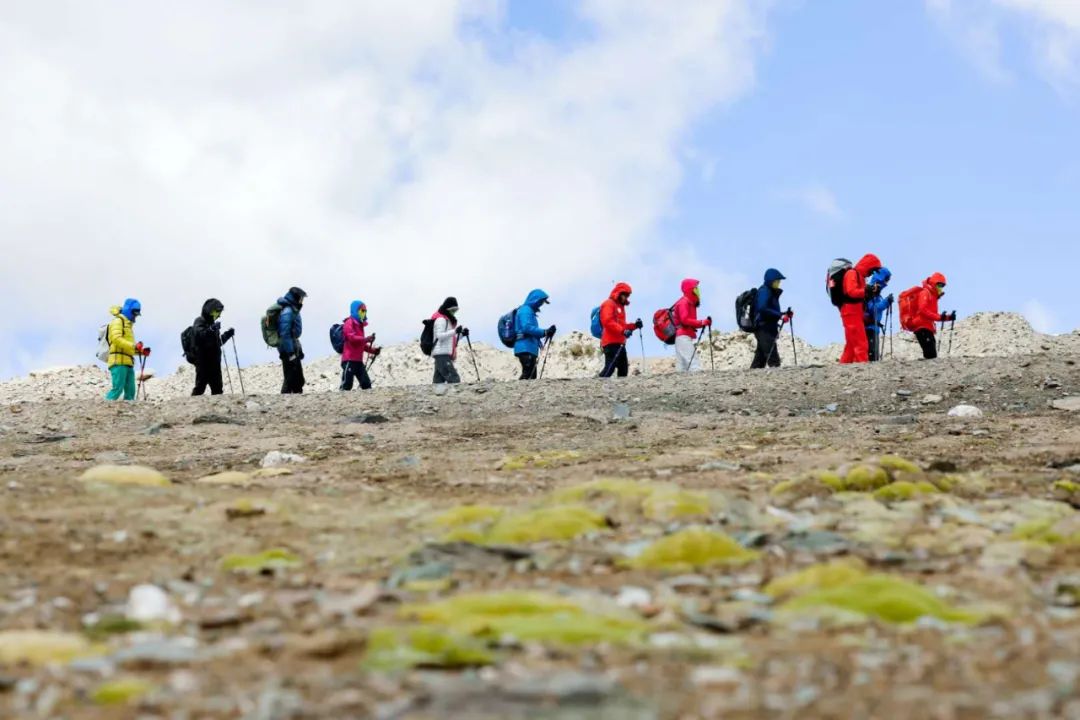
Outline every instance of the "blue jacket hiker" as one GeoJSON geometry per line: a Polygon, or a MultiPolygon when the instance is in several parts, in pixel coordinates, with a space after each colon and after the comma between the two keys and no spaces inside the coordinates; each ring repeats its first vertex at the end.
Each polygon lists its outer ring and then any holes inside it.
{"type": "Polygon", "coordinates": [[[305,381],[302,364],[304,355],[300,339],[303,327],[300,313],[307,293],[299,287],[293,287],[276,302],[282,307],[278,320],[278,333],[280,338],[278,346],[279,357],[282,363],[283,377],[282,394],[302,394],[305,381]]]}
{"type": "MultiPolygon", "coordinates": [[[[883,329],[883,319],[886,312],[894,300],[893,295],[886,296],[880,292],[872,296],[868,295],[864,307],[864,320],[869,346],[869,358],[871,362],[881,360],[882,343],[880,341],[883,329]]],[[[882,267],[871,274],[867,281],[868,285],[878,285],[880,289],[884,290],[891,279],[891,272],[888,268],[882,267]]]]}
{"type": "Polygon", "coordinates": [[[535,379],[537,375],[537,360],[541,346],[541,341],[546,338],[550,341],[556,331],[554,324],[545,330],[540,327],[537,316],[543,305],[549,303],[549,295],[541,289],[534,289],[527,297],[524,304],[518,309],[516,316],[516,328],[517,339],[514,345],[514,352],[522,367],[521,379],[526,380],[535,379]]]}
{"type": "Polygon", "coordinates": [[[752,369],[761,369],[767,367],[779,367],[781,363],[779,353],[776,346],[779,333],[783,324],[790,320],[792,314],[781,311],[780,298],[783,293],[780,283],[787,278],[778,270],[770,267],[765,273],[762,286],[758,289],[754,309],[756,349],[751,366],[752,369]]]}

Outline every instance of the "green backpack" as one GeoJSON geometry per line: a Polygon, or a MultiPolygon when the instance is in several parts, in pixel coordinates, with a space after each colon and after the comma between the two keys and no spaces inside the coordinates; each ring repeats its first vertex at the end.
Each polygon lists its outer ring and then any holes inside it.
{"type": "Polygon", "coordinates": [[[268,347],[278,347],[280,343],[280,338],[278,330],[280,317],[282,310],[282,306],[275,302],[274,304],[267,308],[261,321],[261,331],[264,341],[268,347]]]}

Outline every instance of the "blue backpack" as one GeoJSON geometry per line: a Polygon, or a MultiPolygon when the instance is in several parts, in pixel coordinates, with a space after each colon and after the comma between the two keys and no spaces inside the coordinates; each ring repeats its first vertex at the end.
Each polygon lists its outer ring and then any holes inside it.
{"type": "Polygon", "coordinates": [[[591,313],[591,333],[596,339],[601,339],[603,335],[603,329],[600,317],[601,306],[596,306],[591,313]]]}
{"type": "Polygon", "coordinates": [[[329,331],[329,336],[332,347],[335,352],[340,355],[344,352],[344,347],[345,341],[344,336],[343,323],[339,323],[332,325],[329,331]]]}
{"type": "Polygon", "coordinates": [[[499,338],[503,345],[509,348],[513,348],[516,342],[518,336],[517,329],[517,307],[514,310],[500,317],[497,328],[499,338]]]}

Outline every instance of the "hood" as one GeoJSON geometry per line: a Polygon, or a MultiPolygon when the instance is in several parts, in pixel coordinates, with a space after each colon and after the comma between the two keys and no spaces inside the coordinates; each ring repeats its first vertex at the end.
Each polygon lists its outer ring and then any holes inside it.
{"type": "Polygon", "coordinates": [[[307,294],[303,289],[293,286],[278,302],[281,304],[287,304],[297,309],[299,309],[307,295],[307,294]]]}
{"type": "Polygon", "coordinates": [[[692,297],[694,288],[700,284],[697,279],[687,278],[682,281],[681,286],[681,290],[684,296],[688,297],[692,297]]]}
{"type": "Polygon", "coordinates": [[[224,308],[223,304],[215,298],[211,298],[206,301],[202,307],[201,315],[205,320],[210,321],[212,318],[211,313],[215,311],[222,312],[224,308]]]}
{"type": "Polygon", "coordinates": [[[883,287],[888,284],[891,279],[891,272],[888,268],[882,267],[870,275],[867,279],[870,284],[876,284],[883,287]]]}
{"type": "Polygon", "coordinates": [[[868,277],[875,270],[882,267],[882,263],[876,255],[872,254],[867,254],[855,264],[855,269],[864,277],[868,277]]]}
{"type": "Polygon", "coordinates": [[[767,286],[771,286],[774,281],[781,280],[785,280],[786,278],[780,271],[774,268],[769,268],[764,275],[764,284],[767,286]]]}
{"type": "Polygon", "coordinates": [[[366,310],[366,306],[364,302],[359,300],[354,300],[350,305],[349,316],[362,324],[367,324],[362,322],[359,316],[359,312],[362,308],[366,310]]]}
{"type": "Polygon", "coordinates": [[[133,313],[138,310],[141,314],[141,304],[137,299],[129,298],[124,301],[120,313],[129,320],[134,321],[134,317],[133,313]]]}
{"type": "Polygon", "coordinates": [[[452,319],[454,318],[454,312],[451,311],[451,308],[459,308],[457,298],[449,295],[438,308],[438,312],[452,319]]]}
{"type": "Polygon", "coordinates": [[[120,317],[122,308],[120,305],[114,305],[109,308],[109,315],[115,317],[120,317]]]}
{"type": "Polygon", "coordinates": [[[540,289],[533,289],[528,295],[525,301],[525,305],[527,305],[538,311],[543,304],[549,302],[549,297],[547,293],[540,289]]]}
{"type": "Polygon", "coordinates": [[[613,300],[617,300],[618,296],[624,293],[629,296],[632,292],[632,287],[627,283],[623,282],[619,282],[614,287],[609,297],[613,300]]]}
{"type": "Polygon", "coordinates": [[[934,288],[938,283],[947,285],[946,276],[939,272],[936,272],[926,279],[925,284],[927,287],[934,288]]]}

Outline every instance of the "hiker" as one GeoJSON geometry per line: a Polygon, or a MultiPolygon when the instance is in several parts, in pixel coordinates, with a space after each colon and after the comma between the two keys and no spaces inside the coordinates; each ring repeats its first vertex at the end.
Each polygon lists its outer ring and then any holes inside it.
{"type": "Polygon", "coordinates": [[[679,372],[689,372],[695,352],[695,344],[698,330],[712,326],[712,320],[711,315],[701,322],[697,318],[697,309],[700,304],[700,283],[697,279],[687,278],[682,281],[681,288],[683,295],[675,304],[673,310],[673,320],[677,328],[675,341],[676,357],[676,367],[679,372]]]}
{"type": "Polygon", "coordinates": [[[233,327],[221,333],[219,319],[225,305],[215,298],[210,298],[203,304],[200,316],[192,324],[195,355],[195,385],[191,396],[201,396],[209,386],[212,395],[223,395],[223,382],[221,368],[221,360],[222,346],[232,338],[235,332],[233,327]]]}
{"type": "Polygon", "coordinates": [[[352,391],[355,379],[361,390],[369,390],[372,386],[365,364],[365,352],[376,358],[382,350],[374,346],[375,334],[366,337],[367,315],[367,305],[359,300],[355,300],[350,305],[349,316],[342,325],[343,343],[343,351],[341,357],[342,374],[339,389],[343,391],[352,391]]]}
{"type": "Polygon", "coordinates": [[[881,292],[885,289],[891,279],[891,272],[888,268],[882,267],[872,273],[868,281],[869,286],[877,285],[880,289],[878,294],[866,298],[864,313],[865,330],[868,343],[868,357],[870,362],[880,361],[882,354],[882,337],[884,330],[883,318],[887,310],[894,303],[894,296],[890,294],[886,297],[881,296],[881,292]]]}
{"type": "Polygon", "coordinates": [[[869,362],[869,350],[866,331],[864,325],[863,310],[866,299],[880,295],[880,286],[868,283],[874,272],[882,267],[881,262],[875,254],[867,254],[850,269],[844,273],[841,286],[842,302],[837,300],[845,334],[845,347],[840,360],[841,364],[865,363],[869,362]]]}
{"type": "Polygon", "coordinates": [[[957,313],[939,313],[939,300],[945,293],[947,282],[946,277],[940,273],[934,273],[923,282],[922,286],[906,291],[901,295],[901,327],[914,333],[923,352],[924,359],[931,360],[937,358],[936,323],[941,322],[955,321],[957,313]]]}
{"type": "Polygon", "coordinates": [[[762,369],[766,367],[779,367],[782,363],[776,346],[779,334],[785,324],[791,321],[793,313],[790,309],[786,312],[781,311],[779,299],[783,292],[781,285],[786,278],[778,269],[770,268],[765,272],[763,285],[757,291],[754,307],[754,333],[756,341],[756,348],[750,369],[762,369]]]}
{"type": "Polygon", "coordinates": [[[619,377],[627,377],[629,366],[625,345],[628,338],[632,336],[634,331],[643,327],[641,318],[630,324],[625,321],[625,309],[630,303],[631,285],[621,282],[616,284],[609,297],[600,305],[600,320],[602,328],[601,344],[604,354],[605,366],[599,377],[611,377],[614,372],[619,377]]]}
{"type": "Polygon", "coordinates": [[[136,396],[135,356],[149,356],[150,348],[135,342],[133,330],[134,323],[141,314],[141,303],[136,299],[129,298],[124,301],[123,305],[110,307],[110,313],[113,317],[105,330],[109,349],[107,363],[111,379],[111,388],[104,397],[111,401],[119,400],[122,396],[124,400],[133,401],[136,396]]]}
{"type": "Polygon", "coordinates": [[[433,330],[434,345],[431,354],[434,361],[433,384],[460,384],[460,377],[454,365],[459,339],[469,336],[469,329],[459,326],[456,316],[459,308],[456,298],[451,296],[446,298],[432,317],[434,321],[433,330]]]}
{"type": "Polygon", "coordinates": [[[300,338],[302,334],[302,319],[300,313],[307,294],[303,289],[294,286],[276,302],[281,307],[277,329],[279,338],[278,347],[279,356],[282,362],[283,374],[282,394],[301,394],[306,383],[302,365],[304,355],[300,338]]]}
{"type": "Polygon", "coordinates": [[[540,289],[534,289],[528,295],[524,304],[517,310],[515,323],[516,339],[513,350],[521,365],[522,370],[519,380],[533,380],[537,378],[537,363],[542,341],[550,342],[556,332],[556,326],[552,325],[545,330],[540,328],[537,316],[543,305],[550,303],[548,294],[540,289]]]}

